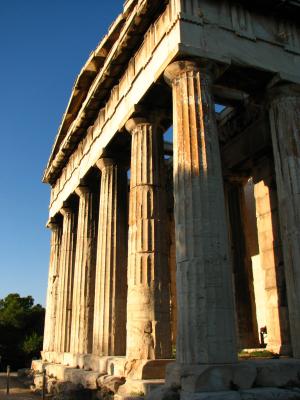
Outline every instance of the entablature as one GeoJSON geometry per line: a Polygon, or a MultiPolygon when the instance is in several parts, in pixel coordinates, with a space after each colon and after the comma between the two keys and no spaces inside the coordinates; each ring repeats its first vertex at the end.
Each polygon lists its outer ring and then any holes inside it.
{"type": "Polygon", "coordinates": [[[243,102],[248,96],[264,90],[272,82],[279,80],[300,83],[300,35],[299,28],[293,19],[288,20],[288,13],[265,15],[259,6],[248,8],[241,2],[225,0],[170,0],[166,6],[157,1],[129,1],[125,2],[126,21],[119,22],[121,29],[119,38],[105,58],[103,67],[97,72],[85,98],[80,103],[79,111],[72,116],[73,120],[65,133],[60,136],[61,142],[57,141],[44,176],[44,181],[52,185],[51,207],[54,213],[69,192],[73,190],[92,164],[97,160],[116,134],[122,130],[128,118],[130,118],[153,84],[159,80],[166,66],[176,58],[185,57],[206,58],[223,65],[222,74],[215,83],[214,92],[217,101],[224,100],[224,104],[243,102]]]}
{"type": "Polygon", "coordinates": [[[140,45],[149,26],[165,6],[166,1],[152,0],[145,0],[125,2],[124,12],[119,16],[97,48],[92,54],[80,73],[73,89],[70,100],[57,136],[54,145],[43,179],[44,182],[53,184],[66,162],[68,156],[75,148],[78,143],[85,134],[87,129],[94,121],[100,108],[104,107],[113,89],[118,82],[135,50],[140,45]]]}
{"type": "MultiPolygon", "coordinates": [[[[57,157],[61,157],[61,166],[57,166],[52,162],[52,166],[54,175],[51,194],[50,213],[55,215],[62,201],[73,191],[92,165],[97,161],[117,133],[121,131],[129,118],[138,109],[138,105],[154,82],[161,76],[166,67],[178,53],[179,36],[178,13],[175,7],[176,0],[172,0],[165,10],[151,26],[148,31],[141,46],[129,62],[124,74],[119,80],[119,84],[115,85],[105,107],[101,108],[93,124],[88,127],[84,136],[75,149],[70,150],[69,154],[65,153],[68,138],[66,137],[57,157]]],[[[73,140],[71,135],[68,140],[73,140]]]]}

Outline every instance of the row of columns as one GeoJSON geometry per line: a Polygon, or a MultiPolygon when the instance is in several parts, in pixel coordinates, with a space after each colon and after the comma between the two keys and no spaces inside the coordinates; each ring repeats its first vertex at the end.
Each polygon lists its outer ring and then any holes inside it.
{"type": "MultiPolygon", "coordinates": [[[[112,158],[101,159],[97,164],[101,171],[101,185],[100,202],[95,193],[85,186],[76,190],[79,200],[78,219],[72,207],[64,207],[61,211],[63,218],[62,234],[55,224],[52,235],[50,271],[44,350],[101,355],[125,355],[132,359],[169,358],[171,349],[170,316],[170,279],[167,261],[165,199],[163,164],[163,140],[155,120],[138,118],[128,121],[126,128],[132,135],[131,168],[129,207],[129,230],[127,224],[127,173],[123,164],[112,158]],[[128,259],[127,254],[127,230],[128,234],[128,259]]],[[[177,272],[176,276],[177,298],[177,362],[187,364],[208,363],[230,363],[236,360],[236,336],[231,263],[229,254],[223,184],[218,135],[212,91],[215,70],[213,64],[190,61],[179,61],[170,65],[165,72],[165,78],[173,90],[174,155],[173,159],[177,272]]],[[[278,194],[278,200],[286,273],[292,343],[295,357],[300,357],[299,337],[300,331],[300,270],[299,266],[300,208],[299,203],[300,173],[300,96],[297,88],[285,89],[274,96],[269,104],[278,194]]]]}
{"type": "Polygon", "coordinates": [[[50,226],[52,230],[52,241],[50,267],[50,276],[53,275],[55,265],[59,265],[59,273],[58,298],[53,302],[53,285],[50,278],[48,289],[48,302],[47,309],[52,318],[46,317],[44,352],[52,351],[62,353],[105,355],[126,355],[132,359],[144,359],[167,358],[171,356],[170,311],[170,283],[167,258],[166,241],[166,223],[165,190],[163,168],[163,144],[162,133],[158,132],[156,124],[143,119],[133,119],[128,121],[127,128],[132,134],[132,153],[130,189],[128,264],[127,259],[128,208],[127,203],[128,194],[126,166],[112,158],[102,158],[96,163],[101,172],[101,184],[100,197],[90,186],[79,186],[75,192],[79,198],[78,212],[75,206],[64,207],[61,211],[63,217],[62,232],[60,233],[60,224],[52,220],[50,226]],[[126,343],[126,320],[127,322],[127,346],[126,343]]]}

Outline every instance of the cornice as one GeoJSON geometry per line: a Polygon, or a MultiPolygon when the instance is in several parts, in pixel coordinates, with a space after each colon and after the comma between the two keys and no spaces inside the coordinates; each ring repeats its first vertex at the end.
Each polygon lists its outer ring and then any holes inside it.
{"type": "Polygon", "coordinates": [[[55,141],[43,178],[43,182],[47,183],[54,184],[60,172],[66,163],[70,155],[96,117],[100,108],[104,106],[113,88],[122,72],[126,67],[134,48],[138,46],[143,40],[143,36],[151,19],[153,12],[161,7],[166,2],[159,0],[127,0],[124,6],[124,12],[120,14],[94,52],[92,52],[88,60],[82,69],[76,81],[65,113],[57,135],[55,141]],[[149,17],[149,21],[147,25],[146,13],[149,17]]]}

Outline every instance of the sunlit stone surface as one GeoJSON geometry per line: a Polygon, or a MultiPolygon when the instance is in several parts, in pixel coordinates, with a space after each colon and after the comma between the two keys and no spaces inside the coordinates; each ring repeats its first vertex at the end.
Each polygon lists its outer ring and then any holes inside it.
{"type": "MultiPolygon", "coordinates": [[[[116,395],[116,400],[149,395],[149,399],[252,399],[281,398],[286,400],[299,398],[300,376],[300,258],[299,160],[300,120],[300,6],[298,1],[260,2],[199,0],[127,0],[121,13],[85,64],[76,81],[42,180],[51,185],[49,226],[52,230],[43,358],[33,363],[33,369],[40,373],[46,368],[48,390],[58,395],[67,392],[75,399],[87,394],[84,389],[101,398],[108,392],[116,395]],[[262,354],[270,359],[241,361],[237,352],[242,350],[240,357],[262,354]],[[173,142],[169,128],[173,128],[173,142]],[[265,349],[278,353],[265,353],[265,349]]],[[[37,373],[35,382],[38,387],[42,380],[37,373]]]]}

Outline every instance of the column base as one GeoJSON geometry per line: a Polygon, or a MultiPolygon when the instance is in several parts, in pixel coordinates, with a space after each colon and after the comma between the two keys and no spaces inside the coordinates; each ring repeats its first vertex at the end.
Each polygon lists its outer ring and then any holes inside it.
{"type": "Polygon", "coordinates": [[[127,400],[128,398],[132,399],[134,397],[141,397],[149,395],[153,390],[157,390],[159,388],[163,388],[165,381],[164,379],[126,379],[126,383],[119,388],[115,396],[115,400],[127,400]]]}
{"type": "Polygon", "coordinates": [[[88,371],[94,371],[100,374],[120,375],[124,375],[125,364],[126,362],[126,358],[121,356],[120,357],[112,356],[98,356],[90,354],[74,354],[70,353],[48,352],[42,352],[42,359],[45,364],[59,364],[66,367],[81,369],[88,371]]]}
{"type": "Polygon", "coordinates": [[[142,380],[149,379],[165,379],[166,369],[167,365],[175,363],[173,359],[158,359],[154,360],[127,360],[125,364],[125,376],[132,379],[142,380]]]}
{"type": "Polygon", "coordinates": [[[164,385],[165,372],[166,366],[174,360],[128,360],[124,357],[100,357],[92,355],[74,355],[67,353],[49,353],[43,352],[43,360],[34,360],[32,363],[32,369],[34,372],[34,382],[36,390],[41,390],[42,380],[42,371],[46,370],[47,384],[48,392],[54,394],[60,392],[72,392],[72,400],[78,397],[83,390],[94,392],[114,393],[120,400],[135,397],[141,397],[148,394],[153,390],[164,385]],[[51,361],[52,359],[61,360],[66,364],[51,361]]]}
{"type": "Polygon", "coordinates": [[[235,387],[238,388],[247,389],[253,386],[256,376],[256,368],[253,362],[245,362],[247,361],[233,364],[208,364],[186,365],[175,363],[167,367],[166,372],[166,385],[172,387],[181,387],[183,391],[194,393],[199,392],[222,391],[230,390],[235,387]]]}
{"type": "Polygon", "coordinates": [[[292,356],[292,350],[291,345],[287,344],[277,344],[269,343],[271,344],[267,344],[266,350],[270,351],[276,354],[278,354],[284,356],[292,356]]]}
{"type": "Polygon", "coordinates": [[[291,390],[275,388],[254,388],[256,389],[251,389],[239,391],[228,391],[218,392],[212,393],[212,392],[189,394],[191,393],[184,393],[180,395],[180,400],[296,400],[300,399],[300,389],[291,389],[291,390]]]}
{"type": "Polygon", "coordinates": [[[166,366],[171,363],[175,363],[173,359],[141,360],[129,360],[124,356],[117,357],[115,356],[98,356],[90,354],[77,354],[53,352],[42,352],[42,361],[45,365],[52,364],[57,364],[66,367],[81,369],[88,371],[94,371],[100,374],[105,374],[129,377],[132,379],[165,379],[166,366]]]}
{"type": "Polygon", "coordinates": [[[290,345],[286,344],[268,344],[266,345],[268,346],[264,347],[244,348],[240,349],[240,352],[247,353],[250,355],[253,353],[262,352],[267,351],[273,353],[274,355],[290,357],[292,358],[292,349],[290,345]]]}
{"type": "Polygon", "coordinates": [[[300,388],[300,360],[294,359],[270,359],[266,360],[260,360],[242,361],[232,364],[215,364],[210,365],[204,364],[200,365],[184,365],[175,363],[167,366],[166,371],[166,387],[179,387],[183,392],[190,393],[195,393],[248,390],[257,387],[270,387],[285,388],[296,387],[300,388]]]}
{"type": "MultiPolygon", "coordinates": [[[[131,398],[139,398],[146,395],[148,400],[251,400],[293,400],[300,399],[300,359],[277,359],[242,361],[233,364],[189,365],[178,364],[169,360],[146,360],[134,363],[130,360],[130,365],[135,367],[130,371],[126,370],[129,361],[122,357],[96,357],[94,361],[98,359],[98,366],[102,366],[102,370],[88,370],[71,367],[66,365],[51,363],[41,360],[33,361],[32,368],[35,373],[35,382],[37,389],[41,382],[41,373],[45,368],[47,377],[47,388],[50,393],[66,392],[79,393],[83,390],[88,391],[92,396],[96,392],[97,396],[108,392],[115,395],[115,400],[127,400],[131,398]],[[162,372],[166,367],[166,380],[157,378],[153,379],[151,376],[162,372]]],[[[77,397],[72,395],[72,400],[77,397]]]]}

